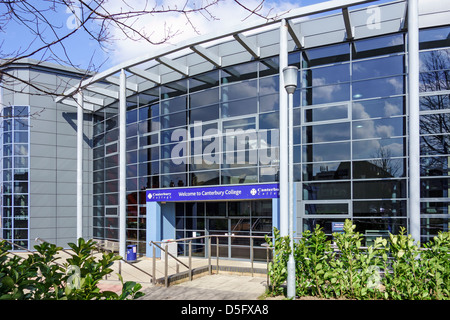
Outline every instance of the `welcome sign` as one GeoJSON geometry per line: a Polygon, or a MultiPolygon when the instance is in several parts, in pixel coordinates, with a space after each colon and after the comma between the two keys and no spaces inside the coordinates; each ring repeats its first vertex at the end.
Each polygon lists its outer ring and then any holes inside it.
{"type": "Polygon", "coordinates": [[[279,185],[275,183],[271,184],[243,185],[232,185],[208,187],[182,188],[160,189],[149,189],[146,193],[146,198],[147,202],[176,201],[200,201],[223,200],[241,200],[264,199],[279,198],[279,185]]]}

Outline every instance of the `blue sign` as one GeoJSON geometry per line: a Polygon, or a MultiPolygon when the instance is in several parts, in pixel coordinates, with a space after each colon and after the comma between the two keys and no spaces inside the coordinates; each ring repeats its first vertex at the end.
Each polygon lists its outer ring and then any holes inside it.
{"type": "Polygon", "coordinates": [[[279,198],[279,185],[274,183],[275,184],[239,185],[233,185],[209,187],[179,188],[161,189],[149,189],[146,193],[146,201],[149,202],[182,201],[197,201],[220,200],[241,200],[264,199],[279,198]]]}

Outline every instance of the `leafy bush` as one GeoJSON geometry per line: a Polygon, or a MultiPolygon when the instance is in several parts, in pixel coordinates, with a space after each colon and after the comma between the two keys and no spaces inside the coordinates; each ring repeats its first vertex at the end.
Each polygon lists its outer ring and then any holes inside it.
{"type": "MultiPolygon", "coordinates": [[[[322,298],[379,299],[404,300],[421,299],[450,299],[450,232],[441,233],[422,248],[418,247],[410,235],[405,235],[405,230],[401,228],[400,235],[389,234],[389,239],[377,238],[372,245],[367,248],[361,248],[363,236],[355,231],[356,226],[349,220],[345,220],[344,233],[333,233],[333,240],[327,237],[320,226],[316,226],[314,231],[305,231],[299,241],[294,244],[294,256],[296,263],[296,290],[297,296],[316,296],[322,298]]],[[[269,267],[269,276],[272,287],[272,294],[281,294],[283,290],[283,285],[287,278],[287,263],[290,252],[289,243],[289,237],[280,237],[279,230],[275,229],[273,240],[267,236],[266,240],[274,249],[274,258],[269,267]]]]}
{"type": "Polygon", "coordinates": [[[73,253],[64,263],[59,263],[57,255],[62,248],[49,243],[45,243],[35,246],[36,252],[31,254],[26,259],[16,256],[8,257],[9,244],[5,241],[0,242],[0,300],[108,300],[117,300],[134,299],[143,295],[140,284],[133,282],[124,282],[120,276],[122,284],[122,291],[120,295],[110,291],[100,291],[98,284],[101,279],[112,272],[111,267],[115,261],[123,258],[109,253],[103,253],[99,259],[95,259],[93,254],[95,249],[95,243],[92,239],[86,242],[80,238],[77,244],[69,243],[73,253]]]}

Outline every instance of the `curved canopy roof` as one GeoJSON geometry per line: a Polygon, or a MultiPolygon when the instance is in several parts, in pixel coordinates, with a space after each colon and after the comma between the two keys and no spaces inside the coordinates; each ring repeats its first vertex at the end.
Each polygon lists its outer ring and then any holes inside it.
{"type": "MultiPolygon", "coordinates": [[[[198,37],[169,48],[162,48],[155,52],[119,64],[109,69],[91,76],[65,92],[64,96],[58,97],[55,101],[76,106],[76,94],[83,89],[84,109],[91,111],[96,111],[116,101],[119,97],[119,78],[115,75],[123,70],[127,71],[127,96],[147,90],[153,87],[219,68],[279,54],[280,24],[286,22],[289,34],[288,41],[288,51],[309,48],[397,32],[405,30],[407,26],[407,2],[403,0],[386,3],[373,0],[332,0],[292,10],[283,15],[277,20],[269,20],[259,24],[243,24],[230,29],[198,37]]],[[[419,24],[420,28],[447,24],[450,19],[450,3],[437,0],[419,0],[419,24]]]]}

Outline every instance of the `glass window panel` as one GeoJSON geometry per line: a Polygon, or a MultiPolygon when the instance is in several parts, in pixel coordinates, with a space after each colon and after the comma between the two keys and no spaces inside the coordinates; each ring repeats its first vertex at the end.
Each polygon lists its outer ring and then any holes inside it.
{"type": "Polygon", "coordinates": [[[349,44],[345,43],[343,44],[333,45],[316,48],[302,51],[302,60],[304,68],[333,63],[347,61],[350,59],[350,49],[349,44]]]}
{"type": "MultiPolygon", "coordinates": [[[[183,157],[188,155],[187,150],[188,146],[187,142],[180,142],[178,143],[161,146],[161,150],[160,157],[161,159],[174,158],[178,158],[183,157]]],[[[152,159],[147,159],[150,160],[157,160],[156,157],[152,159]]],[[[158,147],[153,147],[156,148],[158,147]]]]}
{"type": "Polygon", "coordinates": [[[405,159],[395,159],[386,158],[382,159],[377,159],[365,161],[357,161],[353,162],[353,176],[355,179],[384,178],[401,177],[405,177],[405,159]]]}
{"type": "Polygon", "coordinates": [[[137,122],[138,116],[138,110],[136,109],[132,110],[130,110],[126,112],[126,123],[128,124],[132,123],[137,122]]]}
{"type": "Polygon", "coordinates": [[[274,74],[278,74],[279,72],[279,58],[280,57],[277,56],[273,57],[261,60],[259,66],[259,76],[261,77],[274,74]]]}
{"type": "Polygon", "coordinates": [[[254,117],[250,117],[246,118],[238,119],[235,120],[223,121],[222,126],[222,130],[225,134],[228,131],[232,132],[240,130],[247,130],[256,129],[256,118],[254,117]]]}
{"type": "Polygon", "coordinates": [[[200,172],[191,172],[190,175],[190,184],[191,186],[212,185],[219,185],[220,183],[220,176],[219,171],[204,171],[200,172]]]}
{"type": "Polygon", "coordinates": [[[324,163],[320,163],[310,164],[303,165],[303,181],[325,180],[329,180],[350,179],[350,162],[328,162],[324,163]]]}
{"type": "Polygon", "coordinates": [[[430,110],[434,111],[439,110],[445,110],[450,109],[450,95],[437,95],[433,96],[428,96],[420,97],[420,110],[422,111],[426,111],[430,110]]]}
{"type": "Polygon", "coordinates": [[[370,216],[387,216],[385,217],[394,216],[406,216],[407,212],[407,206],[406,201],[392,200],[383,200],[379,201],[353,201],[353,216],[363,217],[370,216]]]}
{"type": "Polygon", "coordinates": [[[260,112],[275,111],[279,110],[279,95],[277,92],[276,94],[272,94],[263,96],[260,96],[259,101],[259,108],[260,112]]]}
{"type": "Polygon", "coordinates": [[[326,142],[344,140],[350,140],[350,123],[339,123],[308,126],[303,127],[303,131],[302,135],[303,139],[303,143],[309,143],[326,142]]]}
{"type": "Polygon", "coordinates": [[[260,173],[259,182],[275,182],[279,181],[279,167],[277,166],[270,166],[268,167],[260,167],[259,169],[260,173]]]}
{"type": "Polygon", "coordinates": [[[448,163],[449,157],[421,157],[420,162],[420,171],[422,176],[448,176],[450,172],[448,165],[448,163]]]}
{"type": "Polygon", "coordinates": [[[7,144],[3,146],[3,156],[12,156],[12,144],[7,144]]]}
{"type": "Polygon", "coordinates": [[[257,111],[257,98],[250,98],[252,99],[247,99],[229,102],[224,103],[223,102],[221,106],[222,118],[240,116],[258,112],[257,111]]]}
{"type": "Polygon", "coordinates": [[[27,143],[28,141],[28,132],[14,132],[14,142],[17,143],[27,143]]]}
{"type": "Polygon", "coordinates": [[[350,83],[340,83],[342,84],[321,86],[304,89],[302,90],[303,100],[303,105],[308,105],[325,104],[330,103],[350,100],[350,83]]]}
{"type": "Polygon", "coordinates": [[[29,113],[28,108],[27,106],[14,106],[14,116],[17,117],[28,117],[29,113]]]}
{"type": "Polygon", "coordinates": [[[269,112],[271,113],[267,113],[261,114],[259,116],[259,129],[272,129],[279,128],[279,113],[277,112],[269,112]]]}
{"type": "Polygon", "coordinates": [[[421,155],[438,155],[449,154],[450,136],[448,135],[430,135],[426,136],[420,136],[420,149],[421,155]]]}
{"type": "Polygon", "coordinates": [[[363,101],[354,102],[352,105],[352,116],[354,120],[361,119],[366,119],[380,117],[389,117],[393,116],[402,115],[405,113],[405,105],[403,97],[391,97],[393,98],[378,99],[363,101]]]}
{"type": "Polygon", "coordinates": [[[450,76],[450,70],[446,70],[444,71],[437,71],[424,73],[420,73],[420,82],[419,86],[420,92],[425,92],[442,91],[450,89],[449,81],[448,80],[450,76]]]}
{"type": "Polygon", "coordinates": [[[161,128],[164,129],[175,127],[183,126],[187,124],[187,119],[186,112],[177,112],[179,113],[175,113],[161,117],[161,128]]]}
{"type": "Polygon", "coordinates": [[[215,104],[219,102],[219,88],[214,88],[206,90],[190,94],[189,98],[190,102],[190,109],[195,108],[200,106],[204,106],[212,104],[215,104]]]}
{"type": "Polygon", "coordinates": [[[372,59],[363,61],[357,61],[353,62],[352,67],[352,81],[365,79],[382,77],[403,74],[404,72],[404,55],[399,55],[397,56],[385,57],[376,59],[372,59]]]}
{"type": "Polygon", "coordinates": [[[258,175],[257,168],[243,168],[241,169],[223,169],[221,172],[221,178],[222,184],[233,184],[250,183],[254,183],[258,182],[258,175]]]}
{"type": "Polygon", "coordinates": [[[354,46],[353,58],[357,59],[375,56],[378,55],[383,55],[398,52],[404,52],[404,43],[403,34],[395,34],[393,35],[383,36],[361,40],[355,41],[354,46]]]}
{"type": "Polygon", "coordinates": [[[442,201],[444,202],[421,202],[421,214],[442,214],[446,215],[450,214],[450,202],[446,201],[442,201]]]}
{"type": "Polygon", "coordinates": [[[420,115],[420,134],[429,134],[450,133],[450,114],[444,113],[436,113],[434,114],[420,115]]]}
{"type": "Polygon", "coordinates": [[[404,138],[394,138],[390,139],[379,139],[371,140],[355,141],[352,143],[353,149],[353,159],[360,159],[381,158],[402,157],[406,154],[404,138]]]}
{"type": "Polygon", "coordinates": [[[28,168],[28,157],[14,157],[14,167],[17,168],[28,168]]]}
{"type": "Polygon", "coordinates": [[[379,119],[359,121],[354,121],[352,125],[353,135],[353,139],[381,138],[388,138],[396,136],[401,136],[405,135],[405,118],[401,117],[396,117],[398,118],[379,119]]]}
{"type": "Polygon", "coordinates": [[[140,147],[144,147],[145,146],[158,144],[159,140],[159,136],[158,133],[154,133],[143,137],[140,137],[139,142],[140,147]]]}
{"type": "Polygon", "coordinates": [[[279,90],[279,77],[277,74],[276,76],[261,78],[259,80],[259,94],[262,95],[274,94],[278,94],[279,90]]]}
{"type": "Polygon", "coordinates": [[[26,144],[14,144],[14,155],[28,155],[28,145],[26,144]]]}
{"type": "Polygon", "coordinates": [[[185,173],[179,173],[181,174],[161,175],[161,186],[162,188],[173,187],[180,187],[187,186],[187,174],[185,173]]]}
{"type": "Polygon", "coordinates": [[[350,75],[349,64],[338,64],[338,65],[309,69],[304,69],[302,72],[302,77],[301,86],[303,87],[320,86],[350,81],[350,75]]]}
{"type": "Polygon", "coordinates": [[[449,25],[444,27],[438,27],[434,28],[422,29],[419,32],[419,43],[420,49],[432,48],[441,47],[446,47],[450,46],[450,39],[448,35],[450,34],[450,29],[449,25]]]}
{"type": "MultiPolygon", "coordinates": [[[[133,150],[137,149],[138,139],[137,137],[133,137],[126,140],[126,150],[133,150]]],[[[115,147],[116,151],[114,152],[117,152],[117,143],[114,144],[105,146],[107,147],[105,148],[112,153],[115,147]]]]}
{"type": "Polygon", "coordinates": [[[310,145],[303,147],[303,161],[308,162],[333,161],[344,160],[350,160],[350,143],[346,142],[347,143],[329,143],[310,145]]]}
{"type": "Polygon", "coordinates": [[[400,198],[404,198],[406,195],[406,180],[383,180],[381,181],[357,181],[353,182],[353,195],[355,199],[379,199],[400,198]]]}
{"type": "Polygon", "coordinates": [[[172,159],[168,159],[170,160],[161,160],[161,173],[166,174],[164,173],[169,173],[186,172],[187,168],[186,161],[182,161],[182,159],[177,159],[175,160],[180,160],[179,162],[172,159]]]}
{"type": "Polygon", "coordinates": [[[28,119],[26,118],[15,118],[13,122],[15,131],[16,130],[28,130],[28,119]]]}
{"type": "Polygon", "coordinates": [[[342,105],[340,106],[331,106],[321,107],[310,109],[306,109],[304,113],[304,121],[307,122],[326,121],[331,120],[342,119],[346,119],[349,117],[348,112],[348,105],[342,105]]]}
{"type": "MultiPolygon", "coordinates": [[[[218,169],[219,167],[218,160],[216,164],[216,162],[209,161],[205,161],[205,160],[202,154],[198,156],[192,156],[191,159],[189,166],[190,171],[207,170],[218,169]]],[[[220,157],[219,155],[216,156],[220,157]]]]}
{"type": "Polygon", "coordinates": [[[11,140],[13,140],[12,137],[12,133],[10,132],[6,132],[8,133],[4,133],[3,136],[3,143],[5,144],[14,142],[11,140]]]}
{"type": "Polygon", "coordinates": [[[398,77],[393,77],[377,79],[353,82],[352,90],[353,98],[356,99],[366,98],[381,97],[385,97],[395,95],[399,95],[404,93],[404,80],[403,76],[396,76],[398,77]]]}
{"type": "Polygon", "coordinates": [[[421,178],[421,198],[445,198],[449,197],[449,178],[421,178]]]}
{"type": "Polygon", "coordinates": [[[221,80],[222,84],[224,84],[243,80],[255,78],[257,77],[258,66],[257,62],[250,62],[246,63],[237,65],[229,67],[223,68],[221,74],[221,80]]]}
{"type": "Polygon", "coordinates": [[[227,203],[225,202],[207,202],[205,203],[206,209],[206,216],[224,216],[226,215],[227,207],[227,203]]]}
{"type": "Polygon", "coordinates": [[[351,199],[350,182],[339,182],[327,183],[303,183],[303,200],[318,200],[351,199]]]}
{"type": "Polygon", "coordinates": [[[214,70],[212,71],[201,74],[191,77],[188,79],[189,83],[189,92],[195,92],[201,90],[207,89],[213,87],[215,87],[219,85],[219,70],[214,70]]]}
{"type": "Polygon", "coordinates": [[[192,125],[195,121],[204,122],[219,119],[219,106],[218,104],[210,106],[194,109],[189,112],[190,116],[189,120],[192,125]]]}
{"type": "Polygon", "coordinates": [[[170,83],[167,85],[161,87],[161,99],[165,99],[167,98],[179,96],[187,93],[187,79],[183,79],[170,83]]]}
{"type": "Polygon", "coordinates": [[[18,169],[14,170],[14,180],[19,181],[27,181],[28,179],[28,170],[24,169],[18,169]]]}
{"type": "Polygon", "coordinates": [[[305,205],[305,214],[308,215],[336,215],[348,214],[348,204],[346,203],[317,203],[311,204],[313,203],[308,203],[306,204],[305,205]]]}

